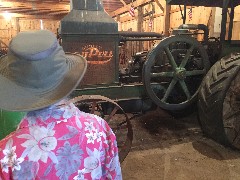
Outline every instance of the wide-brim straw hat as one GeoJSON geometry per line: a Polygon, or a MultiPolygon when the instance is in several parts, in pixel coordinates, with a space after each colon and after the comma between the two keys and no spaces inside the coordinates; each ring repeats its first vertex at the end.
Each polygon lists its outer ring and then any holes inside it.
{"type": "Polygon", "coordinates": [[[12,111],[31,111],[44,108],[54,104],[58,102],[70,94],[74,90],[81,80],[86,72],[87,62],[82,56],[74,54],[69,54],[65,53],[59,44],[55,34],[47,30],[40,30],[36,31],[19,32],[10,42],[9,47],[8,54],[0,58],[0,109],[12,111]]]}

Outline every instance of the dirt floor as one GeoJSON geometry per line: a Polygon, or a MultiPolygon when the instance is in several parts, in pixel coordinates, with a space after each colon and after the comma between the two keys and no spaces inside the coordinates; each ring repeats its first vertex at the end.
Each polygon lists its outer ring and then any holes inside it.
{"type": "Polygon", "coordinates": [[[177,180],[207,180],[211,179],[218,180],[240,180],[240,152],[224,147],[205,137],[202,133],[198,122],[196,113],[184,118],[176,119],[169,115],[163,111],[158,109],[158,110],[149,112],[139,117],[132,120],[134,135],[133,145],[131,151],[122,164],[123,180],[177,180]]]}

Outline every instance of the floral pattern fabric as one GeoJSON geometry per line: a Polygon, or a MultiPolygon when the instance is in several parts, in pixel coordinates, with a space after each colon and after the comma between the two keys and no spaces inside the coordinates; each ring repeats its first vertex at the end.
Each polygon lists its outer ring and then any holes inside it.
{"type": "Polygon", "coordinates": [[[47,179],[51,180],[55,179],[66,180],[71,179],[75,180],[104,179],[122,179],[117,146],[116,137],[106,122],[101,118],[95,115],[82,112],[72,104],[62,107],[54,106],[44,109],[30,112],[24,117],[17,130],[4,139],[0,141],[0,149],[1,147],[0,158],[1,170],[0,179],[22,179],[26,180],[39,179],[47,179]]]}

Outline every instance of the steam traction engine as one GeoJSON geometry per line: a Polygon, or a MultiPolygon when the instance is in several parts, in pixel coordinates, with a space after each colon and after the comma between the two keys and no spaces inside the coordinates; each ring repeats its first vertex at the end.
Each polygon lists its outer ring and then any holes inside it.
{"type": "Polygon", "coordinates": [[[106,119],[114,131],[117,137],[120,153],[120,161],[123,161],[130,149],[133,136],[131,124],[126,113],[141,112],[149,110],[158,106],[172,113],[179,112],[192,105],[196,100],[199,87],[202,80],[210,67],[207,53],[202,44],[194,38],[190,36],[177,35],[165,38],[159,33],[119,32],[117,23],[103,10],[102,1],[90,0],[73,0],[73,10],[61,20],[60,34],[62,45],[65,51],[69,52],[78,53],[84,56],[88,62],[88,67],[87,72],[83,80],[78,87],[72,94],[73,102],[77,103],[80,109],[91,113],[95,113],[106,119]],[[137,53],[128,59],[128,65],[123,67],[119,63],[119,54],[124,56],[119,51],[119,46],[130,41],[152,41],[155,40],[161,41],[152,50],[145,52],[137,53]]]}

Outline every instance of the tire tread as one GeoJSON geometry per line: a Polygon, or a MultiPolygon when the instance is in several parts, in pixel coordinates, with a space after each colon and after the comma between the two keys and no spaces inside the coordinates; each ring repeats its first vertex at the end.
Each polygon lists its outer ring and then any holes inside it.
{"type": "Polygon", "coordinates": [[[199,93],[198,108],[198,113],[199,121],[201,125],[203,131],[206,135],[222,144],[231,146],[231,142],[228,141],[224,130],[222,112],[223,108],[223,104],[226,94],[226,93],[230,86],[232,80],[236,75],[240,65],[240,53],[235,53],[225,57],[215,63],[208,72],[206,76],[202,82],[199,93]]]}

